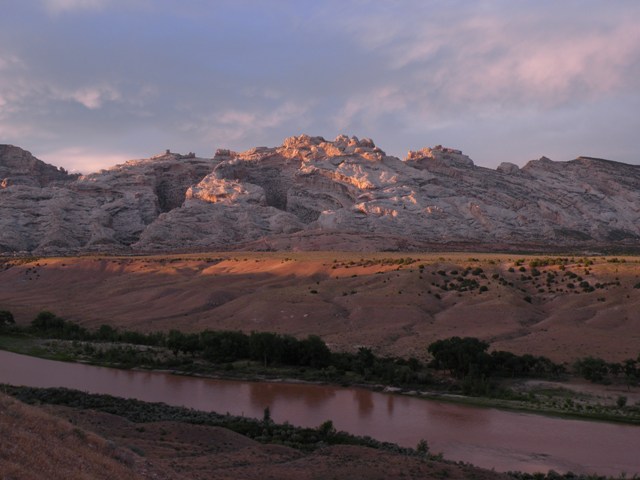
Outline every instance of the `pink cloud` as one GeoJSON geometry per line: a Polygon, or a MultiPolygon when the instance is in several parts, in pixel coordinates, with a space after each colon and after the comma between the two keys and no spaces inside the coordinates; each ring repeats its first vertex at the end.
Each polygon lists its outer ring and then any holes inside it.
{"type": "Polygon", "coordinates": [[[635,18],[627,14],[598,20],[597,27],[592,24],[592,18],[572,17],[566,12],[567,24],[554,17],[554,12],[543,10],[525,13],[479,12],[471,8],[458,10],[458,17],[418,15],[412,11],[412,17],[387,18],[389,26],[384,35],[379,33],[380,23],[367,18],[349,28],[364,48],[379,52],[387,59],[385,67],[406,78],[407,92],[413,92],[414,100],[428,106],[438,102],[455,105],[496,103],[518,108],[528,104],[551,107],[575,100],[590,99],[623,89],[638,89],[638,64],[640,60],[640,32],[635,18]]]}

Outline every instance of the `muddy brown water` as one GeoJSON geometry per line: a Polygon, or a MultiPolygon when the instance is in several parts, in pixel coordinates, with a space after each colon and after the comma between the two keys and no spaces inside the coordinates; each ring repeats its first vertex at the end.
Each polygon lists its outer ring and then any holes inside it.
{"type": "Polygon", "coordinates": [[[420,439],[427,439],[432,452],[442,452],[447,459],[463,461],[499,471],[546,472],[551,469],[561,472],[594,473],[605,475],[640,474],[640,427],[626,425],[566,419],[453,404],[399,395],[373,392],[365,389],[303,384],[232,381],[180,376],[158,372],[131,371],[52,361],[0,351],[0,383],[41,387],[66,387],[94,393],[101,393],[198,409],[261,418],[265,407],[269,407],[274,421],[304,426],[317,426],[330,418],[337,429],[415,448],[420,439]]]}

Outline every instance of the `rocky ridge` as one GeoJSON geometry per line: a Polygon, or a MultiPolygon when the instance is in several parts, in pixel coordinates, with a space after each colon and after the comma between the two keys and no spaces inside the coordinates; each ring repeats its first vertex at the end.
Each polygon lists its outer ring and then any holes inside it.
{"type": "Polygon", "coordinates": [[[587,157],[559,163],[543,157],[521,167],[505,162],[495,170],[477,166],[461,151],[440,146],[409,152],[404,160],[388,155],[370,140],[341,135],[333,141],[302,135],[286,139],[278,148],[259,147],[240,153],[219,149],[212,160],[168,152],[148,159],[131,161],[87,176],[72,175],[38,160],[26,151],[12,146],[0,146],[0,252],[30,252],[42,255],[94,251],[134,252],[240,248],[259,249],[419,249],[437,245],[480,249],[640,247],[640,166],[587,157]]]}

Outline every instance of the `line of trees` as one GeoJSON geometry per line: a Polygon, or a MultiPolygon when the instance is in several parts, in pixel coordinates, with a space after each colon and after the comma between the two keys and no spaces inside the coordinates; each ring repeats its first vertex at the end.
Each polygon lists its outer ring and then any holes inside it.
{"type": "Polygon", "coordinates": [[[428,352],[432,355],[433,359],[430,365],[434,368],[447,371],[456,378],[463,379],[467,377],[556,377],[566,372],[563,365],[555,363],[543,356],[534,356],[529,354],[519,355],[505,351],[495,351],[488,353],[489,344],[474,337],[452,337],[431,343],[428,348],[428,352]]]}
{"type": "Polygon", "coordinates": [[[603,359],[590,356],[576,361],[574,365],[574,371],[585,379],[595,383],[602,383],[606,384],[610,383],[615,379],[623,378],[628,385],[635,385],[640,383],[640,354],[637,359],[627,359],[619,363],[611,362],[607,362],[603,359]]]}
{"type": "Polygon", "coordinates": [[[142,333],[133,331],[119,330],[108,325],[101,325],[96,331],[90,331],[74,322],[68,321],[48,311],[44,311],[39,313],[31,323],[29,331],[39,336],[57,339],[125,343],[169,348],[176,356],[180,353],[201,357],[215,363],[231,362],[244,359],[260,361],[265,366],[276,364],[303,366],[322,368],[329,366],[331,362],[331,352],[325,343],[317,336],[312,335],[300,341],[293,336],[267,332],[254,332],[247,334],[237,331],[214,331],[208,330],[198,333],[188,333],[172,330],[166,334],[162,332],[142,333]]]}
{"type": "Polygon", "coordinates": [[[320,337],[312,335],[303,340],[299,340],[292,336],[268,332],[254,332],[247,334],[237,331],[214,331],[208,330],[198,333],[185,334],[176,330],[171,330],[167,337],[165,346],[173,351],[176,355],[180,352],[193,355],[198,355],[205,359],[215,363],[231,362],[246,359],[259,361],[266,367],[273,364],[300,366],[308,366],[314,368],[325,368],[331,364],[332,356],[331,351],[320,337]]]}
{"type": "MultiPolygon", "coordinates": [[[[86,346],[85,352],[100,361],[112,361],[130,366],[152,361],[148,354],[122,345],[127,344],[161,347],[170,350],[176,358],[200,359],[216,364],[228,364],[241,360],[257,361],[265,367],[278,366],[290,366],[322,370],[324,378],[336,380],[357,376],[356,380],[374,381],[397,385],[424,385],[432,380],[425,364],[414,358],[377,357],[370,348],[360,347],[356,353],[342,352],[332,352],[320,337],[312,335],[300,340],[292,336],[268,332],[213,331],[207,330],[197,333],[188,333],[177,331],[144,333],[116,329],[108,325],[102,325],[93,331],[46,311],[39,313],[28,328],[13,327],[15,332],[29,333],[41,337],[89,342],[110,342],[118,345],[110,349],[101,350],[86,346]]],[[[153,367],[160,366],[154,362],[153,367]]]]}
{"type": "MultiPolygon", "coordinates": [[[[377,357],[370,348],[360,347],[356,353],[332,352],[320,337],[311,335],[304,339],[270,332],[213,331],[207,330],[197,333],[186,333],[178,331],[144,333],[118,329],[105,324],[92,331],[47,311],[40,312],[27,328],[16,326],[11,312],[2,310],[0,314],[0,328],[6,331],[26,333],[45,338],[125,344],[125,352],[118,346],[110,357],[104,351],[88,347],[86,351],[100,359],[119,358],[127,353],[131,360],[126,363],[149,362],[148,357],[126,345],[143,345],[165,348],[173,352],[174,357],[199,359],[216,364],[228,364],[241,360],[256,361],[265,367],[276,366],[307,367],[323,371],[326,378],[337,380],[350,375],[365,381],[376,381],[397,385],[424,385],[434,382],[430,368],[443,371],[460,380],[466,393],[487,394],[492,388],[491,379],[531,377],[540,378],[556,378],[566,373],[566,367],[542,356],[520,355],[505,351],[488,352],[489,344],[474,337],[453,337],[436,341],[426,348],[432,359],[428,365],[414,358],[377,357]]],[[[606,383],[624,376],[629,386],[640,383],[640,357],[619,363],[610,363],[598,358],[588,357],[574,363],[573,371],[588,380],[606,383]]]]}

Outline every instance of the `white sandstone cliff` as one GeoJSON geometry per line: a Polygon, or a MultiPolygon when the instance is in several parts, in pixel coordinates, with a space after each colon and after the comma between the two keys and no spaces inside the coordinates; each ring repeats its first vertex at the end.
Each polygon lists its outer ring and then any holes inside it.
{"type": "Polygon", "coordinates": [[[493,248],[509,246],[555,247],[640,246],[640,167],[586,157],[567,162],[555,162],[543,157],[522,167],[503,162],[496,170],[475,166],[470,158],[456,150],[439,146],[409,153],[404,161],[387,155],[370,140],[340,136],[333,141],[303,135],[287,138],[279,148],[259,147],[240,153],[220,149],[212,160],[168,153],[145,160],[135,160],[97,173],[77,178],[47,165],[15,147],[0,147],[0,175],[7,180],[0,190],[0,252],[66,253],[91,250],[128,251],[216,249],[247,245],[251,248],[274,237],[281,240],[270,245],[293,246],[282,238],[296,238],[295,248],[332,248],[331,235],[367,237],[367,244],[389,249],[388,238],[409,239],[413,248],[435,244],[493,248]],[[325,238],[321,245],[313,238],[325,238]]]}

